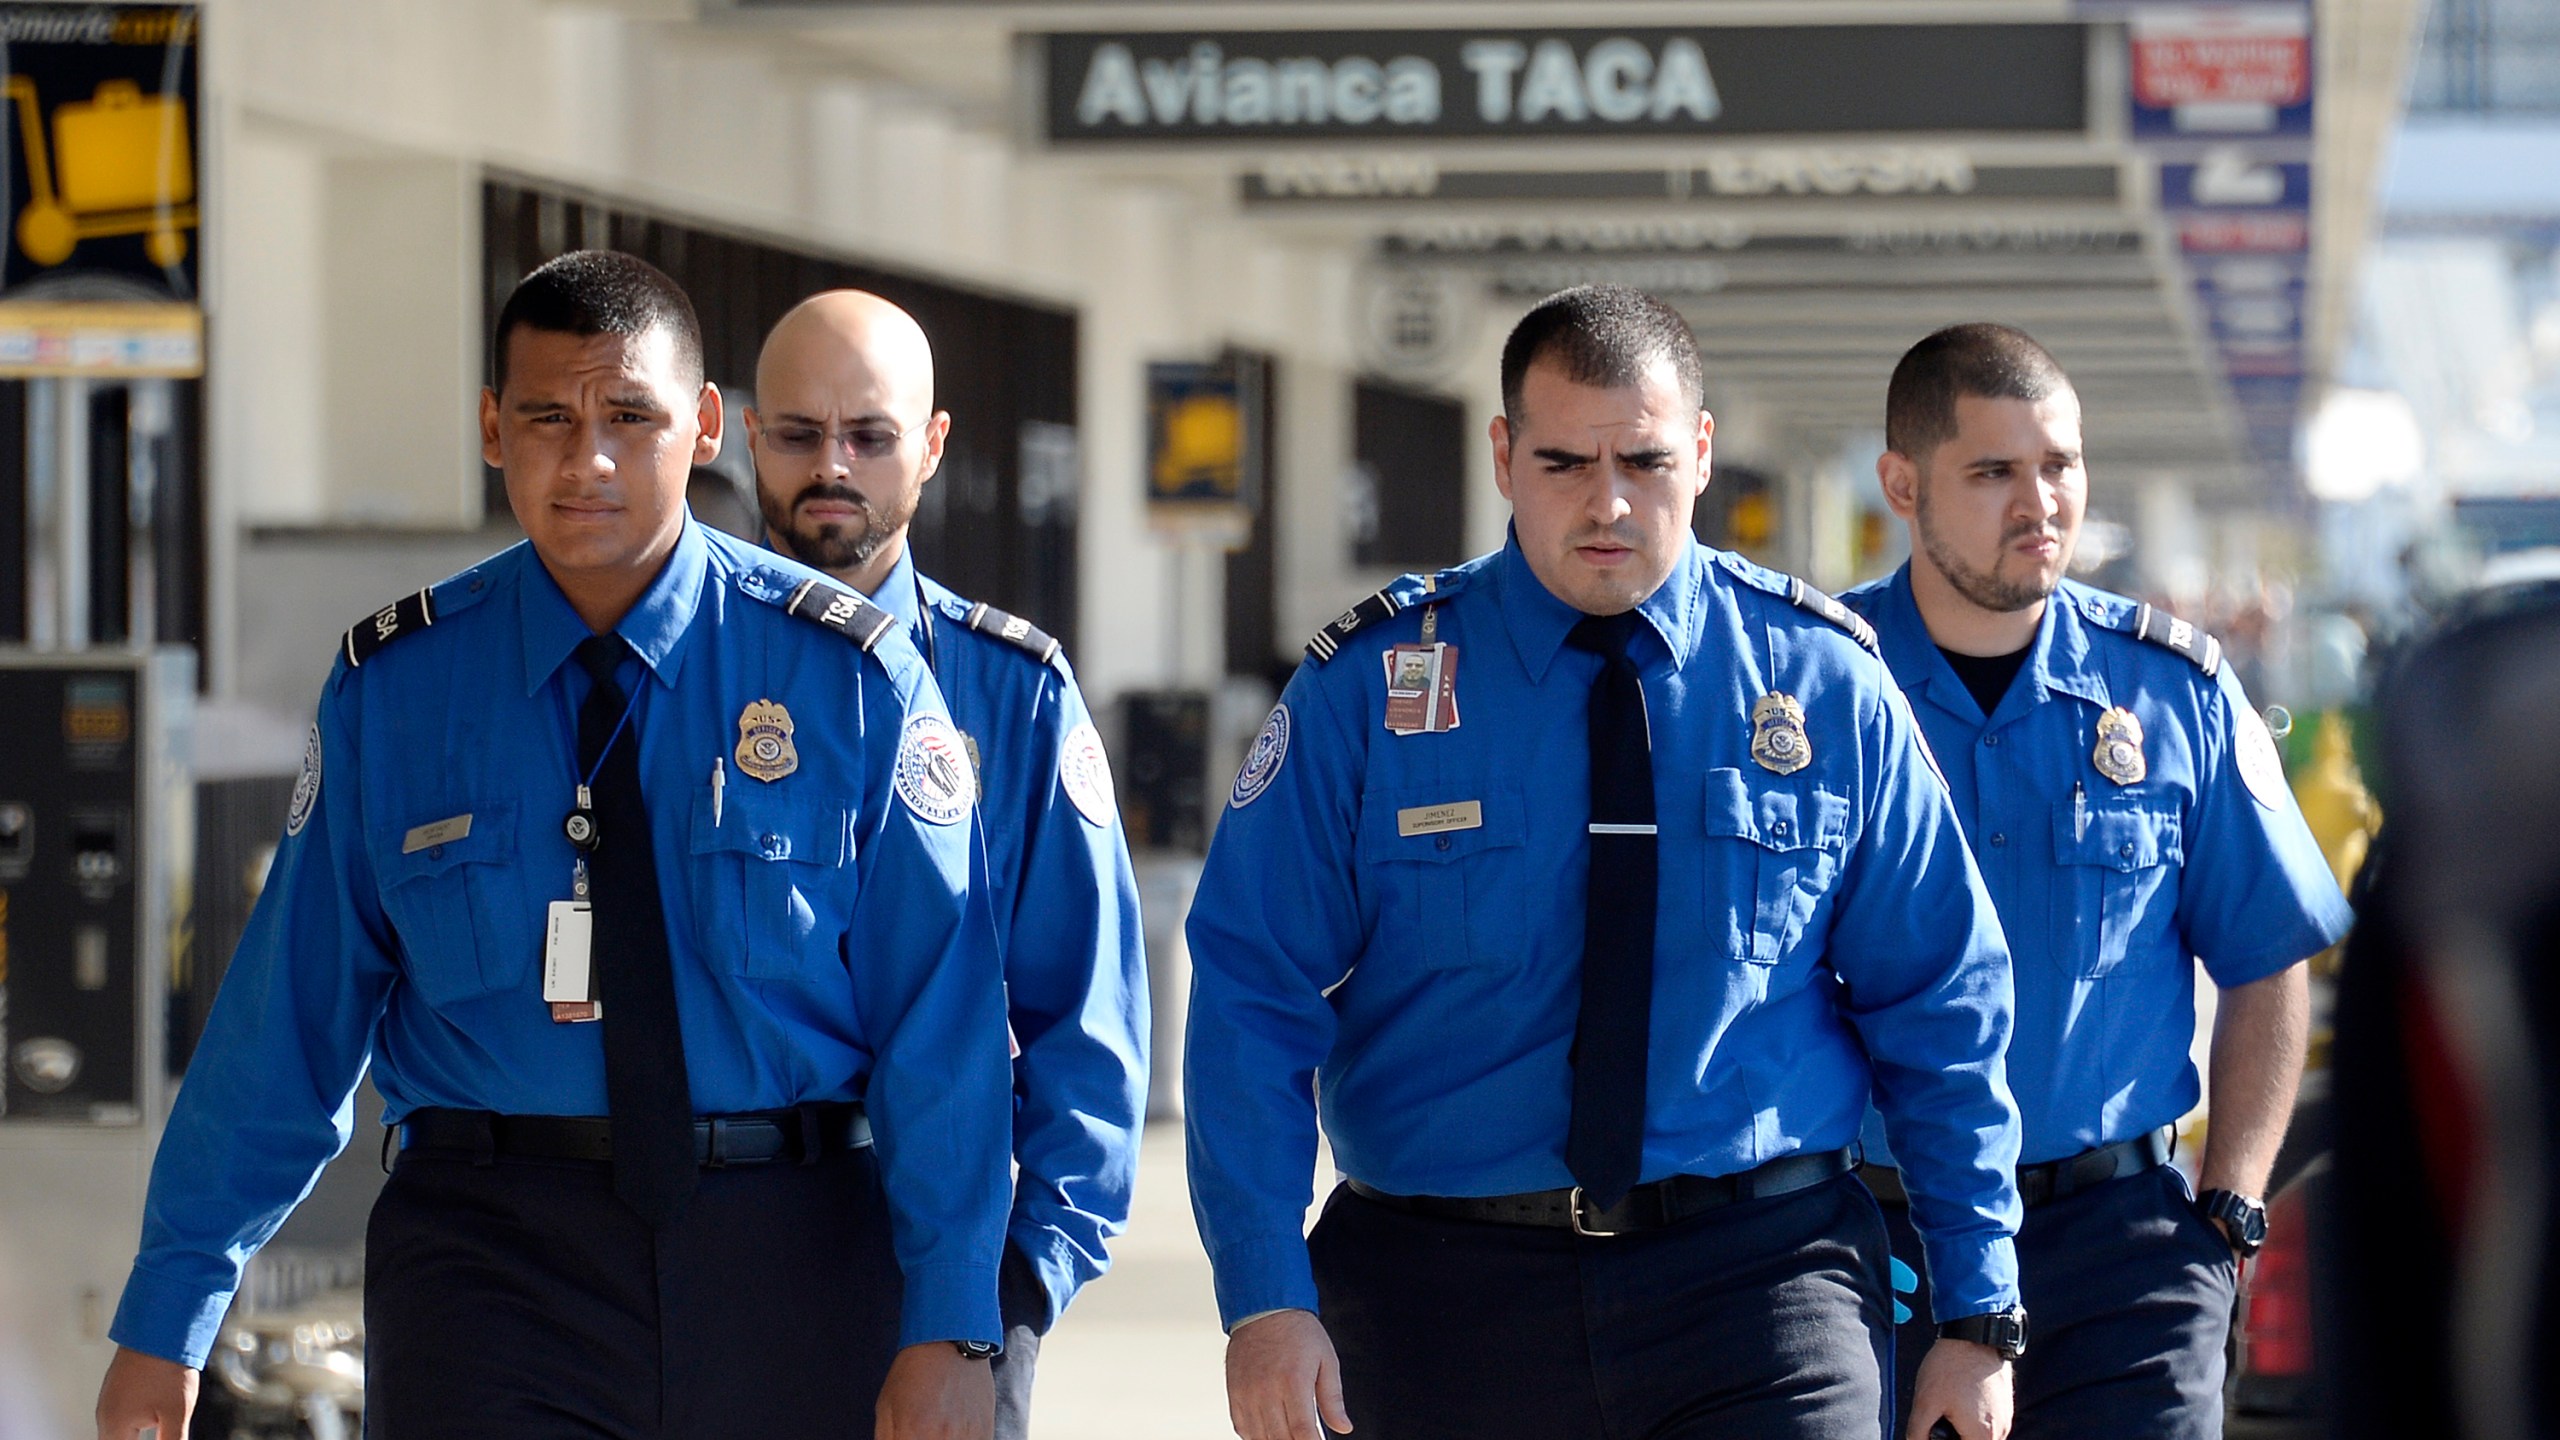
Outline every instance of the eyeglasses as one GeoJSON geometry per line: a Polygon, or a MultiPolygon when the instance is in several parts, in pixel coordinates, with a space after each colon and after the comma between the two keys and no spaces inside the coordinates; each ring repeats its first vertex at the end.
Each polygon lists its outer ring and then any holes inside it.
{"type": "Polygon", "coordinates": [[[925,428],[923,424],[899,428],[879,422],[863,422],[837,430],[802,424],[787,424],[763,427],[760,432],[762,442],[777,454],[794,457],[813,456],[830,447],[843,448],[853,459],[867,461],[882,459],[894,453],[905,438],[925,428]]]}

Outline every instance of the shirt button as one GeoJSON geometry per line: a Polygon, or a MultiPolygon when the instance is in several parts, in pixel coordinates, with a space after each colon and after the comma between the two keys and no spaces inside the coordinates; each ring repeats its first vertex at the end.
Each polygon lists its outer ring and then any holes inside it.
{"type": "Polygon", "coordinates": [[[2122,845],[2119,852],[2121,857],[2129,859],[2135,855],[2136,849],[2135,845],[2129,842],[2122,845]]]}
{"type": "Polygon", "coordinates": [[[1442,835],[1435,838],[1435,849],[1445,852],[1452,848],[1452,840],[1450,836],[1442,835]]]}
{"type": "Polygon", "coordinates": [[[781,853],[783,846],[779,835],[768,833],[760,837],[760,843],[764,854],[768,856],[777,856],[781,853]]]}
{"type": "Polygon", "coordinates": [[[441,844],[429,847],[428,853],[430,860],[440,860],[444,852],[444,848],[441,844]]]}
{"type": "Polygon", "coordinates": [[[1988,747],[1997,747],[2000,742],[2000,737],[1996,734],[1985,735],[1983,743],[1988,747]]]}
{"type": "Polygon", "coordinates": [[[1782,837],[1790,832],[1791,827],[1789,822],[1781,820],[1773,823],[1771,832],[1782,837]]]}
{"type": "Polygon", "coordinates": [[[1991,835],[1991,844],[1995,847],[2005,847],[2006,841],[2005,831],[1991,835]]]}

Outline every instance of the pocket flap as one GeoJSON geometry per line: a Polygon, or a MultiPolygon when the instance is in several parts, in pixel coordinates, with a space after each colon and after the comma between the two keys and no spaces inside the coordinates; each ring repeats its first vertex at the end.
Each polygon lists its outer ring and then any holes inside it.
{"type": "Polygon", "coordinates": [[[376,847],[382,882],[388,885],[442,873],[464,863],[508,863],[516,854],[516,806],[511,802],[469,804],[459,802],[423,806],[403,824],[380,832],[376,847]]]}
{"type": "Polygon", "coordinates": [[[2176,815],[2134,805],[2063,802],[2054,805],[2057,863],[2108,868],[2128,872],[2182,859],[2179,821],[2176,815]]]}
{"type": "Polygon", "coordinates": [[[772,861],[789,861],[827,867],[843,866],[852,853],[851,812],[820,797],[780,794],[728,784],[716,824],[709,790],[699,793],[693,811],[690,848],[695,854],[734,853],[772,861]]]}
{"type": "Polygon", "coordinates": [[[1426,787],[1371,791],[1364,795],[1358,859],[1363,862],[1404,861],[1447,863],[1488,849],[1525,844],[1525,803],[1517,786],[1493,787],[1452,782],[1426,787]]]}
{"type": "Polygon", "coordinates": [[[1741,838],[1776,852],[1809,849],[1839,851],[1845,848],[1849,813],[1848,799],[1813,785],[1800,790],[1791,782],[1772,776],[1762,782],[1736,768],[1715,768],[1705,773],[1704,830],[1711,837],[1741,838]]]}

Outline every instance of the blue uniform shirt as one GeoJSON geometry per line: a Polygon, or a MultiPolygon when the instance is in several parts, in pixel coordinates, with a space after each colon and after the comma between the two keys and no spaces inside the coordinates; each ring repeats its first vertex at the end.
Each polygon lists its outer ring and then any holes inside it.
{"type": "MultiPolygon", "coordinates": [[[[1516,543],[1456,570],[1391,586],[1396,614],[1317,641],[1333,658],[1299,668],[1234,785],[1188,921],[1195,985],[1186,1058],[1191,1185],[1225,1321],[1317,1302],[1303,1235],[1319,1100],[1343,1173],[1394,1194],[1493,1195],[1563,1187],[1588,859],[1587,704],[1600,659],[1564,643],[1579,615],[1537,581],[1516,543]],[[1456,730],[1400,736],[1384,729],[1384,649],[1417,639],[1427,611],[1458,654],[1456,730]],[[1473,805],[1464,829],[1411,825],[1418,812],[1473,805]]],[[[1953,1316],[2014,1302],[2016,1117],[2001,1070],[2011,1007],[2007,952],[1946,794],[1882,665],[1847,633],[1784,599],[1786,578],[1694,545],[1647,601],[1633,647],[1652,723],[1660,884],[1643,1177],[1725,1174],[1854,1142],[1873,1089],[1912,1163],[1915,1211],[1953,1316]],[[1775,690],[1801,701],[1811,764],[1781,776],[1751,758],[1753,702],[1775,690]]]]}
{"type": "MultiPolygon", "coordinates": [[[[570,654],[588,630],[527,544],[435,586],[426,628],[386,610],[397,636],[354,666],[344,652],[323,692],[306,771],[273,866],[179,1095],[153,1170],[140,1253],[110,1333],[120,1345],[200,1366],[246,1260],[285,1218],[353,1128],[351,1095],[369,1060],[390,1123],[421,1107],[593,1116],[607,1113],[601,1025],[553,1022],[539,980],[547,904],[570,897],[573,854],[561,826],[572,805],[577,713],[590,682],[570,654]]],[[[996,1271],[1006,1214],[1006,1062],[996,949],[983,902],[971,890],[974,824],[965,795],[924,789],[898,762],[951,729],[926,665],[895,627],[870,650],[779,607],[815,573],[689,522],[669,562],[616,630],[638,653],[626,663],[694,1106],[705,1115],[860,1100],[872,1116],[905,1288],[903,1340],[998,1339],[996,1271]],[[741,770],[741,711],[762,699],[790,711],[798,769],[767,782],[741,770]]]]}
{"type": "Polygon", "coordinates": [[[2213,676],[2184,654],[2135,636],[2136,602],[2066,580],[2047,606],[2030,653],[1995,712],[1987,717],[1926,632],[1905,568],[1840,598],[1872,621],[1885,655],[1943,766],[2015,956],[2017,1017],[2008,1063],[2022,1118],[2025,1163],[2060,1159],[2172,1124],[2197,1104],[2201,1084],[2193,1061],[2195,956],[2219,986],[2239,986],[2275,974],[2341,938],[2350,912],[2288,789],[2272,741],[2226,663],[2213,676]],[[2142,777],[2119,785],[2096,765],[2097,722],[2112,707],[2129,709],[2141,725],[2142,777]]]}
{"type": "Polygon", "coordinates": [[[1014,1150],[1019,1166],[1009,1238],[1035,1268],[1055,1315],[1108,1265],[1106,1242],[1126,1227],[1147,1098],[1149,995],[1135,882],[1104,751],[1067,661],[1044,636],[1046,655],[968,623],[976,607],[915,571],[909,551],[872,598],[902,621],[930,667],[980,770],[981,816],[1009,1018],[1016,1041],[1014,1150]]]}

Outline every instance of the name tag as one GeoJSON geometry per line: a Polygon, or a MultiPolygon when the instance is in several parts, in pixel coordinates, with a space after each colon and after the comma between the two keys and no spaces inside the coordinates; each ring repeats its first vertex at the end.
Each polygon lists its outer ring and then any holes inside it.
{"type": "Polygon", "coordinates": [[[589,903],[574,901],[552,901],[547,910],[543,996],[556,1022],[568,1023],[599,1020],[602,1008],[595,994],[592,966],[592,912],[589,903]]]}
{"type": "Polygon", "coordinates": [[[1483,823],[1481,802],[1470,800],[1402,809],[1397,812],[1398,834],[1405,837],[1481,828],[1483,823]]]}
{"type": "Polygon", "coordinates": [[[402,849],[404,855],[468,837],[472,827],[473,815],[466,813],[461,815],[412,828],[405,833],[402,849]]]}

